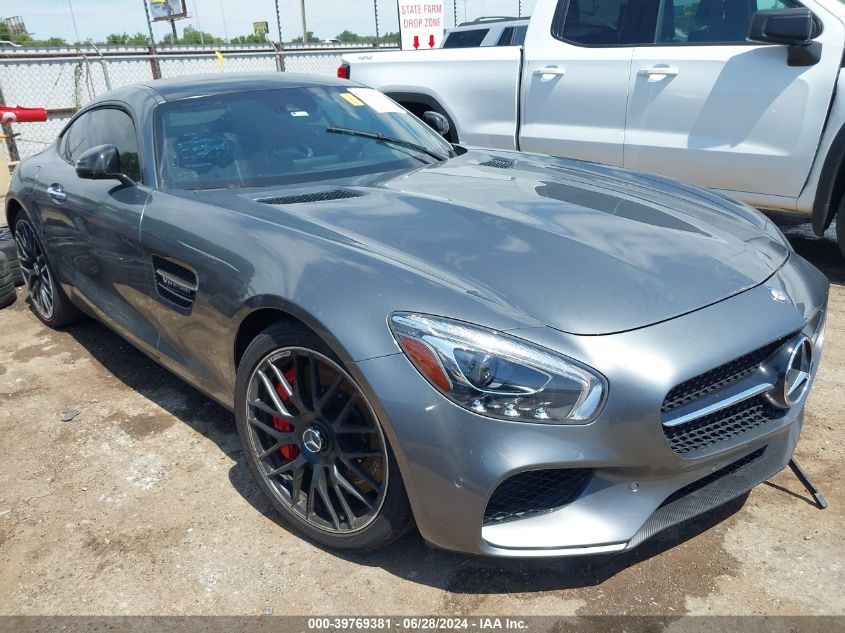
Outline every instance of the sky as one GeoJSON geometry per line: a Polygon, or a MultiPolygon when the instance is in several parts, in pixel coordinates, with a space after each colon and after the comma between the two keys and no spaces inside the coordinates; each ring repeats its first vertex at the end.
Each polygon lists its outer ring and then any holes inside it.
{"type": "MultiPolygon", "coordinates": [[[[0,0],[0,17],[22,16],[29,32],[39,39],[57,36],[69,41],[102,40],[107,34],[146,32],[143,0],[0,0]],[[74,29],[74,16],[78,37],[74,29]]],[[[187,0],[189,18],[176,23],[179,31],[188,25],[224,38],[251,33],[254,21],[268,21],[271,25],[271,38],[277,38],[274,0],[187,0]]],[[[374,0],[305,0],[308,29],[321,39],[329,39],[346,29],[361,34],[375,34],[374,0]]],[[[453,2],[457,3],[458,22],[491,15],[517,15],[519,0],[443,0],[447,28],[453,24],[453,2]]],[[[286,41],[301,34],[300,0],[279,0],[283,36],[286,41]]],[[[381,33],[398,30],[397,0],[376,0],[379,12],[379,29],[381,33]]],[[[154,23],[154,33],[157,41],[170,32],[168,23],[154,23]]],[[[529,14],[536,0],[522,0],[523,15],[529,14]]]]}

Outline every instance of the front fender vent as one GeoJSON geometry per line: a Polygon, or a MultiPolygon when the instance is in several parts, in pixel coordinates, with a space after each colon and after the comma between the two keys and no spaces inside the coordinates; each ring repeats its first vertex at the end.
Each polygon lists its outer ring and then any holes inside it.
{"type": "Polygon", "coordinates": [[[511,160],[502,158],[494,158],[478,164],[482,166],[490,167],[500,169],[509,169],[513,167],[515,161],[511,160]]]}
{"type": "Polygon", "coordinates": [[[155,255],[152,257],[154,266],[156,290],[160,298],[187,313],[191,311],[195,301],[198,287],[196,274],[188,268],[166,258],[155,255]]]}
{"type": "Polygon", "coordinates": [[[309,203],[361,197],[363,194],[352,191],[338,189],[332,190],[283,196],[269,197],[256,199],[256,202],[271,205],[285,205],[309,203]]]}

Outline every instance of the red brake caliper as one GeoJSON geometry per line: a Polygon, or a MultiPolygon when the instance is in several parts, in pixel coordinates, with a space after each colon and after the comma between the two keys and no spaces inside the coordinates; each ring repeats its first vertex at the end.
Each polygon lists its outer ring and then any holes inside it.
{"type": "MultiPolygon", "coordinates": [[[[280,451],[281,455],[288,461],[295,459],[299,454],[299,448],[294,444],[281,446],[280,451]]],[[[273,416],[272,421],[274,427],[279,430],[287,432],[293,431],[294,427],[282,417],[273,416]]],[[[281,398],[283,403],[288,407],[291,403],[290,398],[280,383],[276,389],[281,398]]],[[[293,385],[295,373],[293,367],[285,372],[285,376],[289,384],[293,385]]]]}

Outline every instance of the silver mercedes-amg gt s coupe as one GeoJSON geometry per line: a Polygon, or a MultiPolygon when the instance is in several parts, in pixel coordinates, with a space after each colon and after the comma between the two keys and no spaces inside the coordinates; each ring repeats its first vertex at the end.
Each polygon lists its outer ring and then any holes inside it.
{"type": "MultiPolygon", "coordinates": [[[[524,153],[473,149],[451,144],[386,96],[352,82],[279,73],[270,75],[223,75],[151,82],[110,91],[77,112],[52,146],[17,167],[4,213],[15,235],[34,313],[49,326],[63,327],[83,313],[94,316],[191,384],[234,411],[245,458],[261,488],[290,528],[320,544],[356,551],[384,546],[415,524],[425,539],[442,548],[499,556],[556,556],[629,550],[657,532],[731,500],[783,469],[794,451],[821,351],[828,289],[826,277],[795,253],[772,222],[745,205],[698,188],[624,169],[524,153]]],[[[441,130],[450,123],[442,111],[424,117],[441,130]]]]}

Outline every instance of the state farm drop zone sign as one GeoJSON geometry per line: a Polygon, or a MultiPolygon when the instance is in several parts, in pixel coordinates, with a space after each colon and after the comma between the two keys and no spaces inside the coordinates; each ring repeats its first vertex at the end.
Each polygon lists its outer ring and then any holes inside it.
{"type": "Polygon", "coordinates": [[[442,2],[421,2],[417,0],[398,0],[398,7],[401,38],[401,45],[403,50],[426,50],[439,47],[443,37],[444,27],[444,8],[442,2]]]}

